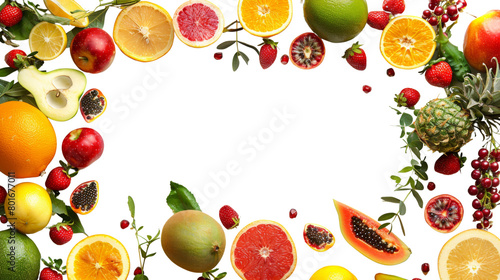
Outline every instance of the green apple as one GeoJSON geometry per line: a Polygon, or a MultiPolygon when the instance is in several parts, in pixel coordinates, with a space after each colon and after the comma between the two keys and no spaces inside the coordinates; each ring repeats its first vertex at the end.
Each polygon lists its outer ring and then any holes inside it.
{"type": "Polygon", "coordinates": [[[34,65],[20,70],[18,76],[18,80],[20,84],[33,95],[39,109],[49,118],[58,121],[66,121],[74,117],[79,109],[79,99],[85,90],[86,84],[86,78],[82,71],[71,69],[60,69],[47,72],[41,72],[34,65]]]}

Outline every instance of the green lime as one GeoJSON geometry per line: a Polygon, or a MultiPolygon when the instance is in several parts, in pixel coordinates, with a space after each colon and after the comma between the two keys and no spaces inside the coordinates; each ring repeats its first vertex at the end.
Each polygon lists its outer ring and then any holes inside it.
{"type": "Polygon", "coordinates": [[[338,43],[348,41],[357,36],[363,29],[366,24],[368,15],[368,8],[365,0],[305,0],[303,6],[305,19],[311,30],[323,39],[331,42],[338,43]]]}
{"type": "Polygon", "coordinates": [[[41,255],[35,243],[27,236],[17,231],[8,229],[0,232],[0,280],[37,280],[40,269],[40,265],[41,255]]]}

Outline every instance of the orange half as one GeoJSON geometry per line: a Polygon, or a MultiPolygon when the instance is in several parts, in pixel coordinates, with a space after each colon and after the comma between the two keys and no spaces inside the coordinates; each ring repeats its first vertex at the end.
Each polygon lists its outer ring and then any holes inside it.
{"type": "Polygon", "coordinates": [[[113,37],[116,44],[123,53],[133,59],[144,62],[154,61],[167,53],[171,49],[175,35],[171,16],[165,9],[158,5],[145,1],[141,1],[128,7],[120,12],[115,22],[113,33],[113,37]]]}
{"type": "Polygon", "coordinates": [[[262,279],[271,280],[283,280],[288,278],[293,272],[296,266],[297,260],[297,256],[295,246],[289,234],[283,226],[273,221],[265,220],[259,220],[251,223],[242,229],[236,236],[231,249],[231,261],[233,268],[240,278],[246,280],[258,280],[262,279]]]}
{"type": "Polygon", "coordinates": [[[385,27],[381,36],[380,45],[380,50],[382,55],[387,62],[393,66],[402,69],[414,69],[425,65],[432,57],[436,47],[435,36],[435,32],[432,26],[425,20],[420,17],[414,16],[397,16],[389,22],[389,24],[385,27]]]}
{"type": "Polygon", "coordinates": [[[238,7],[238,15],[239,21],[244,29],[251,34],[260,37],[271,37],[283,31],[290,24],[292,17],[292,0],[239,0],[238,7]]]}
{"type": "Polygon", "coordinates": [[[130,266],[129,256],[124,246],[116,239],[110,236],[103,234],[99,234],[90,236],[82,240],[73,247],[68,257],[67,264],[67,272],[68,280],[124,280],[128,277],[130,266]]]}

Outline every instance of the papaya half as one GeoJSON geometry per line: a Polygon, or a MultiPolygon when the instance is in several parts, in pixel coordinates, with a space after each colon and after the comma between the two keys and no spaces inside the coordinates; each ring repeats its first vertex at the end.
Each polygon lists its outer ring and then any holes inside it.
{"type": "Polygon", "coordinates": [[[359,211],[339,202],[334,200],[334,203],[338,214],[341,231],[343,236],[349,244],[362,254],[373,261],[385,265],[394,265],[399,264],[407,260],[411,253],[411,249],[393,233],[389,233],[388,228],[379,229],[380,223],[359,211]]]}

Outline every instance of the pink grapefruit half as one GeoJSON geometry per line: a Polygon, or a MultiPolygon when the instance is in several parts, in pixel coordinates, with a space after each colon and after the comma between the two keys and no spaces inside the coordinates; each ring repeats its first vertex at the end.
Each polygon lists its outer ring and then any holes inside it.
{"type": "Polygon", "coordinates": [[[184,43],[189,46],[197,48],[205,47],[217,41],[223,32],[224,26],[224,21],[223,14],[217,6],[206,0],[190,0],[178,7],[173,17],[174,30],[178,38],[184,43]]]}

